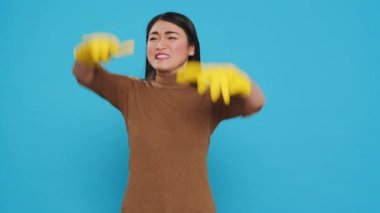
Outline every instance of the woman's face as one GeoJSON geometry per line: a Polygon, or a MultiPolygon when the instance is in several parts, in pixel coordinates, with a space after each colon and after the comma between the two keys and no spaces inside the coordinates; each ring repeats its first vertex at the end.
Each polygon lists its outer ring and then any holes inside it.
{"type": "Polygon", "coordinates": [[[158,20],[152,27],[150,31],[148,36],[147,47],[147,56],[148,60],[151,65],[156,71],[165,72],[176,72],[179,67],[183,66],[187,62],[188,56],[194,55],[194,47],[189,45],[188,41],[187,36],[183,29],[176,25],[172,23],[166,21],[158,20]]]}

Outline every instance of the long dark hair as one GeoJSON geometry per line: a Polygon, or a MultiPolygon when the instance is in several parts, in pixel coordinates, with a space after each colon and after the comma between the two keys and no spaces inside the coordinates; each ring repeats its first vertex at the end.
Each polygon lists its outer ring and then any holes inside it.
{"type": "MultiPolygon", "coordinates": [[[[188,61],[200,61],[200,47],[196,30],[194,25],[191,20],[187,17],[179,13],[173,12],[165,12],[167,13],[160,14],[151,19],[147,26],[146,33],[146,44],[148,41],[149,33],[151,29],[156,22],[160,20],[166,21],[174,24],[183,29],[186,33],[189,45],[195,46],[194,47],[194,55],[188,57],[188,61]]],[[[151,80],[155,79],[156,74],[154,69],[151,65],[148,60],[148,58],[146,58],[145,80],[151,80]]]]}

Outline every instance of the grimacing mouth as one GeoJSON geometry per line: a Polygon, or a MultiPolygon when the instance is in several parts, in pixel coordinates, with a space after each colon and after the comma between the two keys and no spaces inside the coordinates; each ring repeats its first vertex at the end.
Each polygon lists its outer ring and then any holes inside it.
{"type": "Polygon", "coordinates": [[[160,52],[156,54],[155,55],[155,59],[159,60],[160,59],[166,59],[170,58],[170,55],[165,53],[160,52]]]}

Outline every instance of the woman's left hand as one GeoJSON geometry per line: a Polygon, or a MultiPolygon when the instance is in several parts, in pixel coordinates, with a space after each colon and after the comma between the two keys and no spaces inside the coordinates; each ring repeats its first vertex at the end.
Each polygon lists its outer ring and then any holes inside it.
{"type": "Polygon", "coordinates": [[[177,72],[177,83],[196,83],[198,88],[198,94],[203,95],[209,88],[212,102],[216,102],[220,97],[221,93],[226,106],[230,104],[230,97],[235,95],[239,95],[245,97],[249,96],[251,92],[251,82],[249,77],[243,72],[233,64],[225,63],[217,63],[201,64],[197,62],[192,61],[187,63],[185,67],[177,72]]]}

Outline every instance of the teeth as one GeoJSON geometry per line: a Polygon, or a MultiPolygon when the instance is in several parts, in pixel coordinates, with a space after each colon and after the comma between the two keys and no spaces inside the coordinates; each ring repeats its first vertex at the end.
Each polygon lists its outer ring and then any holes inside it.
{"type": "Polygon", "coordinates": [[[171,57],[168,55],[160,54],[155,57],[158,59],[165,59],[171,57]]]}

